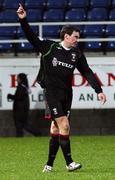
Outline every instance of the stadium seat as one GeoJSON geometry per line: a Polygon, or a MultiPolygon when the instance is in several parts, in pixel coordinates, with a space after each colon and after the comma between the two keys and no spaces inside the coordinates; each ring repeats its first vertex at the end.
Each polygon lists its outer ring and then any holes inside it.
{"type": "Polygon", "coordinates": [[[18,21],[18,17],[16,11],[14,10],[6,10],[1,12],[0,13],[0,23],[14,22],[17,22],[18,21]]]}
{"type": "MultiPolygon", "coordinates": [[[[115,41],[108,41],[107,45],[107,49],[110,50],[115,50],[115,41]]],[[[108,38],[115,38],[115,34],[114,36],[108,36],[108,38]]]]}
{"type": "Polygon", "coordinates": [[[46,5],[48,9],[52,8],[56,9],[54,8],[66,8],[67,4],[67,0],[57,0],[59,1],[53,0],[47,0],[47,5],[46,5]]]}
{"type": "Polygon", "coordinates": [[[89,4],[89,0],[79,0],[81,1],[77,0],[69,0],[68,2],[68,6],[71,8],[86,8],[89,4]]]}
{"type": "Polygon", "coordinates": [[[0,0],[0,11],[3,7],[3,0],[0,0]]]}
{"type": "Polygon", "coordinates": [[[13,27],[10,26],[6,27],[0,27],[0,37],[12,37],[13,38],[16,32],[16,27],[13,27]]]}
{"type": "Polygon", "coordinates": [[[59,36],[59,28],[60,30],[59,26],[51,26],[45,25],[47,26],[43,26],[43,38],[58,38],[59,36]]]}
{"type": "Polygon", "coordinates": [[[85,25],[84,28],[83,35],[86,36],[102,36],[105,30],[103,25],[97,25],[99,26],[95,25],[85,25]]]}
{"type": "Polygon", "coordinates": [[[42,21],[42,11],[39,9],[28,9],[27,12],[28,21],[31,22],[37,22],[42,21]]]}
{"type": "Polygon", "coordinates": [[[114,8],[115,8],[115,0],[112,0],[111,3],[111,7],[114,8]]]}
{"type": "Polygon", "coordinates": [[[106,31],[105,32],[106,36],[111,36],[115,35],[115,25],[107,25],[106,27],[106,31]]]}
{"type": "Polygon", "coordinates": [[[111,10],[109,16],[109,20],[111,21],[115,21],[115,8],[111,10]]]}
{"type": "Polygon", "coordinates": [[[86,19],[86,13],[84,9],[83,8],[80,8],[76,9],[72,9],[67,11],[65,15],[65,21],[85,21],[86,19]]]}
{"type": "MultiPolygon", "coordinates": [[[[20,38],[25,38],[25,36],[24,32],[21,27],[20,25],[17,30],[17,37],[20,38]]],[[[38,36],[39,34],[38,26],[31,26],[31,28],[36,35],[38,36]]]]}
{"type": "Polygon", "coordinates": [[[115,34],[115,25],[114,24],[110,24],[106,26],[106,28],[105,35],[108,36],[114,36],[115,34]]]}
{"type": "Polygon", "coordinates": [[[88,10],[87,19],[89,21],[104,21],[105,19],[105,22],[108,18],[107,9],[105,8],[95,8],[91,9],[89,12],[88,10]]]}
{"type": "MultiPolygon", "coordinates": [[[[11,43],[0,43],[0,52],[12,51],[13,50],[12,47],[13,49],[13,44],[11,43]]],[[[13,39],[10,37],[5,37],[7,38],[3,37],[0,37],[0,40],[8,40],[6,41],[13,39]]]]}
{"type": "Polygon", "coordinates": [[[44,12],[43,19],[43,21],[48,22],[56,22],[54,21],[59,22],[64,20],[64,11],[61,9],[49,9],[49,10],[44,12]]]}
{"type": "MultiPolygon", "coordinates": [[[[25,50],[25,52],[29,51],[33,51],[33,46],[28,42],[23,42],[23,39],[21,43],[18,43],[17,50],[22,52],[23,51],[24,52],[25,50]]],[[[20,39],[21,41],[21,38],[20,39]]]]}
{"type": "MultiPolygon", "coordinates": [[[[101,50],[102,44],[100,41],[87,41],[89,42],[85,42],[85,50],[101,50]]],[[[98,37],[94,37],[88,36],[85,38],[96,38],[98,37]]],[[[99,36],[98,38],[100,38],[99,36]]]]}
{"type": "Polygon", "coordinates": [[[43,9],[45,6],[45,0],[25,0],[25,6],[27,9],[31,8],[29,9],[34,8],[38,8],[36,9],[41,8],[43,9]]]}
{"type": "Polygon", "coordinates": [[[90,0],[90,8],[108,8],[109,7],[111,2],[109,1],[111,0],[90,0]]]}
{"type": "Polygon", "coordinates": [[[3,8],[6,9],[17,9],[19,5],[19,1],[17,0],[4,0],[3,3],[3,8]]]}
{"type": "Polygon", "coordinates": [[[23,37],[25,37],[24,31],[22,29],[20,25],[17,30],[17,36],[18,38],[23,37]]]}

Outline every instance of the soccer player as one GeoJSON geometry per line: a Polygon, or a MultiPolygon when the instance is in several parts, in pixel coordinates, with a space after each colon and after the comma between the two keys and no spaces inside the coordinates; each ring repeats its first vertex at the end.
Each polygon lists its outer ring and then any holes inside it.
{"type": "Polygon", "coordinates": [[[49,40],[43,40],[36,36],[30,27],[27,20],[26,16],[26,12],[20,3],[17,13],[23,30],[27,38],[37,51],[41,53],[43,58],[46,88],[46,96],[53,120],[51,124],[51,130],[50,128],[51,138],[49,144],[49,151],[48,160],[42,172],[51,172],[53,169],[53,164],[57,153],[60,146],[63,153],[66,163],[66,167],[68,171],[73,171],[81,168],[81,164],[73,161],[71,153],[71,149],[69,136],[70,130],[69,120],[72,98],[72,82],[73,72],[76,67],[80,72],[87,80],[92,87],[98,95],[99,100],[104,104],[106,101],[106,97],[102,90],[99,83],[94,74],[88,65],[85,56],[81,53],[77,47],[77,42],[80,36],[80,30],[75,27],[71,25],[67,25],[63,27],[60,33],[61,42],[57,42],[49,40]]]}

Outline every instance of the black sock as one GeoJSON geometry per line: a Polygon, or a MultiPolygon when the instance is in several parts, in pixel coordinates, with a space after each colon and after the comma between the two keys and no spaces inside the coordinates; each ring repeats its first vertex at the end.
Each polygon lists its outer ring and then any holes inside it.
{"type": "Polygon", "coordinates": [[[52,166],[53,166],[53,163],[54,161],[59,148],[59,135],[57,134],[51,134],[51,138],[49,144],[49,153],[48,158],[47,165],[52,166]]]}
{"type": "Polygon", "coordinates": [[[66,161],[67,166],[68,165],[73,162],[71,155],[71,151],[70,144],[69,135],[60,135],[60,143],[63,154],[66,161]]]}

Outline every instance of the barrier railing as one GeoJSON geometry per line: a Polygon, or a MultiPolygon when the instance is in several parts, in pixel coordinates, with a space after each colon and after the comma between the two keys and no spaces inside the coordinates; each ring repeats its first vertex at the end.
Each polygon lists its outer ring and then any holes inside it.
{"type": "MultiPolygon", "coordinates": [[[[111,24],[115,25],[115,21],[95,21],[97,22],[91,21],[84,21],[80,22],[41,22],[37,23],[39,22],[28,23],[33,26],[38,26],[39,30],[39,36],[42,37],[43,37],[43,26],[49,25],[47,26],[57,25],[61,25],[59,26],[69,24],[84,26],[85,25],[111,25],[109,24],[113,25],[111,24]]],[[[107,37],[103,38],[99,37],[101,38],[80,38],[79,40],[80,42],[95,41],[107,42],[108,41],[115,41],[115,38],[113,37],[109,38],[107,37]]],[[[10,39],[6,40],[2,39],[1,41],[0,39],[0,43],[17,43],[26,42],[24,43],[29,42],[25,39],[10,39]]],[[[9,27],[14,26],[16,27],[20,26],[20,23],[2,23],[1,22],[0,27],[7,27],[11,26],[9,27]]],[[[58,41],[60,40],[58,39],[54,39],[58,41]]]]}

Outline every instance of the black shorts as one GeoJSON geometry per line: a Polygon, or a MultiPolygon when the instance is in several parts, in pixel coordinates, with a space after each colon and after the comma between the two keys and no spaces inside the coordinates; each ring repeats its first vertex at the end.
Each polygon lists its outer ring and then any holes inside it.
{"type": "Polygon", "coordinates": [[[68,119],[70,115],[70,114],[72,99],[72,89],[67,90],[63,89],[49,88],[51,89],[47,89],[46,92],[46,97],[51,113],[51,115],[53,119],[58,118],[62,116],[67,116],[68,119]]]}

